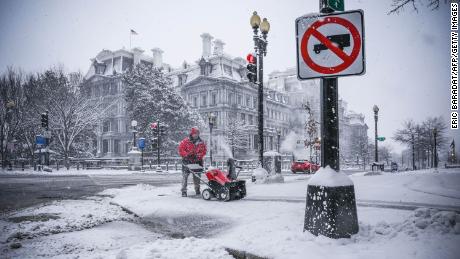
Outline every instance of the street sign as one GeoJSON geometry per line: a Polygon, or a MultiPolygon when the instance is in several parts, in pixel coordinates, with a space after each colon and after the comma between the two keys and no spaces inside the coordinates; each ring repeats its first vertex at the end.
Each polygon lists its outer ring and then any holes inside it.
{"type": "Polygon", "coordinates": [[[142,151],[145,147],[145,138],[139,138],[138,141],[138,146],[142,151]]]}
{"type": "Polygon", "coordinates": [[[377,137],[377,140],[380,141],[385,141],[386,138],[384,137],[377,137]]]}
{"type": "Polygon", "coordinates": [[[329,77],[334,77],[354,75],[361,75],[365,73],[364,36],[364,23],[362,10],[355,10],[353,11],[342,12],[327,14],[316,14],[300,17],[296,19],[297,62],[297,75],[300,80],[329,77]]]}
{"type": "Polygon", "coordinates": [[[332,9],[336,11],[344,11],[344,0],[328,0],[327,2],[327,6],[332,9]]]}
{"type": "Polygon", "coordinates": [[[37,145],[45,145],[46,143],[46,142],[45,138],[41,135],[36,135],[36,136],[35,140],[37,145]]]}

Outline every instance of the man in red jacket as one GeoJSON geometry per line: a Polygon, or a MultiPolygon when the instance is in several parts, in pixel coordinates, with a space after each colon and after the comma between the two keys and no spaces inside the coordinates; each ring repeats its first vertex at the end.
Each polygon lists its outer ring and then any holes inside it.
{"type": "MultiPolygon", "coordinates": [[[[179,154],[182,158],[183,165],[192,164],[198,164],[203,166],[203,159],[206,154],[207,150],[206,144],[204,142],[200,137],[200,133],[198,127],[193,127],[191,130],[190,135],[182,140],[179,145],[178,150],[179,154]]],[[[187,180],[190,173],[188,169],[184,166],[182,166],[182,176],[183,174],[181,193],[182,191],[182,197],[187,197],[187,180]]],[[[200,193],[200,179],[194,176],[193,179],[196,194],[199,195],[200,193]]]]}

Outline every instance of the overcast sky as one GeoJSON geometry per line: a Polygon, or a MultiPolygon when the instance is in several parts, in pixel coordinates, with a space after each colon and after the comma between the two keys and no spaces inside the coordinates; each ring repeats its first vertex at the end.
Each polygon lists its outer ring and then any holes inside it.
{"type": "MultiPolygon", "coordinates": [[[[269,44],[264,71],[283,70],[296,65],[295,32],[294,21],[298,16],[318,11],[318,0],[277,1],[273,0],[191,1],[152,1],[45,1],[1,0],[0,5],[0,72],[10,65],[23,68],[27,72],[41,71],[55,64],[62,64],[70,71],[80,70],[86,72],[90,64],[90,59],[103,49],[129,48],[129,32],[131,28],[139,33],[133,37],[133,46],[139,46],[151,55],[150,49],[156,47],[164,50],[163,61],[177,67],[184,61],[193,62],[201,56],[201,33],[207,32],[226,43],[224,51],[233,56],[244,56],[253,49],[252,31],[249,25],[249,18],[254,10],[271,22],[271,29],[268,36],[269,44]]],[[[432,11],[420,6],[418,13],[408,9],[400,15],[387,15],[392,0],[375,1],[347,0],[345,6],[346,10],[363,9],[365,16],[366,75],[339,79],[339,93],[348,103],[349,109],[365,114],[370,136],[374,134],[372,107],[376,103],[380,108],[379,135],[387,137],[386,145],[391,145],[397,152],[402,148],[390,139],[397,128],[408,118],[419,121],[429,116],[443,116],[447,122],[450,115],[449,74],[450,65],[449,24],[449,6],[443,3],[438,11],[432,11]]],[[[458,130],[449,133],[458,138],[456,142],[460,145],[458,130]]]]}

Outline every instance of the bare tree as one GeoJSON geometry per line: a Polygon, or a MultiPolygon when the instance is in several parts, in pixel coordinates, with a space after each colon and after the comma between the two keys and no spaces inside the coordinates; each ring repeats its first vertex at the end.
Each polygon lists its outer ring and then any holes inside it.
{"type": "Polygon", "coordinates": [[[443,149],[446,145],[446,134],[447,126],[442,117],[431,117],[419,124],[418,124],[410,120],[405,122],[402,128],[397,130],[393,138],[396,141],[409,146],[412,150],[412,162],[414,166],[417,159],[419,169],[423,166],[427,167],[434,165],[433,161],[438,156],[434,154],[435,147],[434,146],[434,131],[436,130],[437,135],[436,140],[436,148],[443,149]]]}
{"type": "Polygon", "coordinates": [[[75,149],[74,145],[81,136],[89,132],[112,107],[114,103],[105,103],[100,100],[93,100],[80,91],[78,85],[81,81],[82,77],[74,74],[71,78],[60,69],[51,69],[38,76],[37,82],[46,97],[43,101],[43,104],[39,105],[43,110],[49,111],[49,120],[50,128],[53,133],[55,142],[54,145],[58,147],[64,157],[65,166],[69,169],[69,156],[75,149]]]}
{"type": "MultiPolygon", "coordinates": [[[[398,14],[403,11],[405,10],[405,8],[409,6],[414,11],[418,12],[418,5],[426,5],[426,7],[432,10],[436,10],[439,9],[440,4],[441,0],[393,0],[392,4],[391,5],[391,10],[387,13],[390,14],[398,14]]],[[[447,0],[444,0],[444,3],[447,3],[447,0]]]]}
{"type": "Polygon", "coordinates": [[[22,120],[23,111],[26,104],[23,93],[24,93],[22,86],[23,82],[23,74],[18,70],[9,67],[6,72],[0,75],[0,146],[0,150],[2,162],[2,168],[6,167],[6,161],[10,150],[8,150],[8,144],[12,142],[18,135],[18,129],[22,120]]]}

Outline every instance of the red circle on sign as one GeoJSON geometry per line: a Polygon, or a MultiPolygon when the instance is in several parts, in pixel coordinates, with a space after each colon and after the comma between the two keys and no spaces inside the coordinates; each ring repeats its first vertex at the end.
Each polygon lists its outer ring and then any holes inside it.
{"type": "Polygon", "coordinates": [[[301,54],[303,59],[308,66],[313,70],[320,73],[325,74],[332,74],[341,72],[347,68],[355,61],[359,54],[361,47],[361,38],[359,32],[355,26],[349,21],[339,17],[328,17],[328,18],[314,22],[306,31],[303,36],[301,42],[301,54]],[[328,39],[317,30],[319,27],[329,23],[333,23],[341,25],[349,30],[352,36],[354,45],[350,57],[342,50],[337,47],[328,39]],[[318,39],[321,43],[325,45],[333,52],[340,57],[343,61],[342,63],[336,66],[332,67],[325,67],[317,64],[312,60],[308,54],[308,41],[311,36],[313,36],[318,39]]]}

